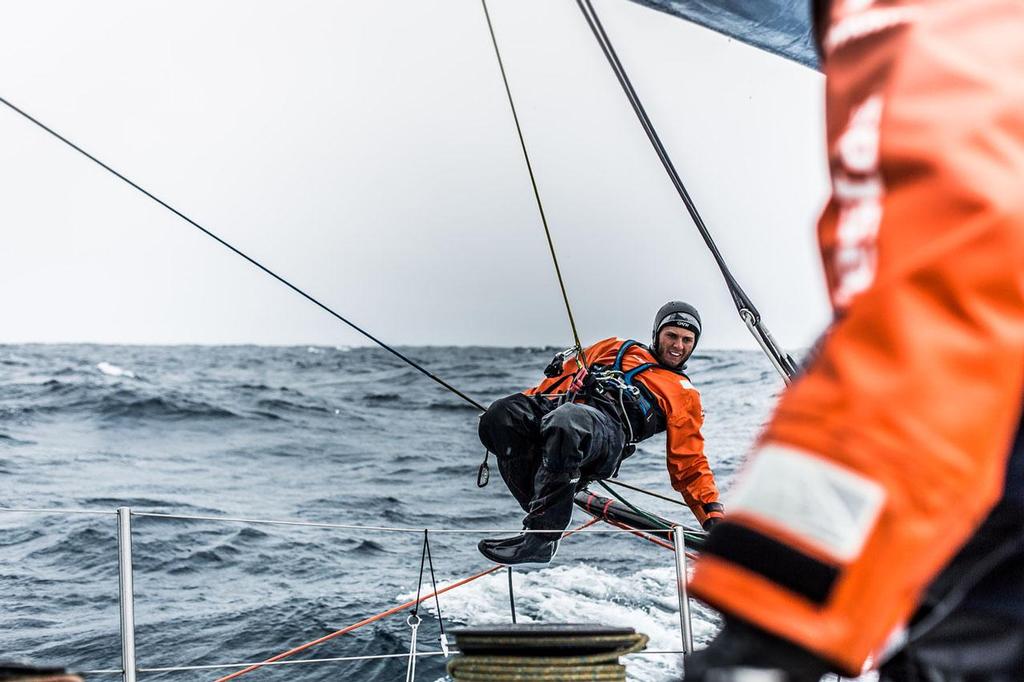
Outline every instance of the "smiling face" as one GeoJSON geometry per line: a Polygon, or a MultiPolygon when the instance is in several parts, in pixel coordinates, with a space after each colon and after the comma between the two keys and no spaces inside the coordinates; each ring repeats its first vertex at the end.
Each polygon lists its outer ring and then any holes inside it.
{"type": "Polygon", "coordinates": [[[656,348],[656,358],[661,364],[674,369],[680,368],[693,351],[696,341],[696,336],[693,331],[679,327],[671,326],[665,326],[658,333],[656,348]]]}

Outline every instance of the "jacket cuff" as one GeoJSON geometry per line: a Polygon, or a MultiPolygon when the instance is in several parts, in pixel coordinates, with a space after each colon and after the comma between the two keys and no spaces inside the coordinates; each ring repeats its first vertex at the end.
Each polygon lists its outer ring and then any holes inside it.
{"type": "Polygon", "coordinates": [[[718,502],[698,504],[691,508],[698,521],[702,526],[708,518],[723,518],[725,511],[724,506],[718,502]]]}

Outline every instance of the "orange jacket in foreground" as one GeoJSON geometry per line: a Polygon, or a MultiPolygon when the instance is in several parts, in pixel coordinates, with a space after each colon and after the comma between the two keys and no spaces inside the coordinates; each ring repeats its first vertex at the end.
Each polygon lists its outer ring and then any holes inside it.
{"type": "MultiPolygon", "coordinates": [[[[659,366],[655,366],[637,375],[636,380],[650,390],[666,420],[667,450],[667,466],[673,488],[680,492],[700,524],[710,516],[722,516],[719,511],[705,510],[704,505],[718,502],[719,496],[715,481],[703,450],[704,440],[700,430],[704,421],[699,392],[686,376],[659,366]]],[[[619,349],[625,340],[612,337],[595,343],[584,351],[588,367],[595,364],[612,365],[619,349]]],[[[537,386],[526,391],[527,395],[550,393],[557,394],[565,393],[571,377],[579,368],[574,358],[565,362],[562,375],[546,379],[537,386]]],[[[625,354],[622,364],[624,372],[643,364],[657,362],[648,350],[641,346],[632,346],[625,354]]]]}
{"type": "Polygon", "coordinates": [[[1024,392],[1024,4],[1018,0],[936,0],[929,2],[836,2],[824,36],[828,138],[833,194],[819,224],[820,243],[836,317],[801,378],[785,392],[729,502],[729,513],[711,534],[708,551],[697,564],[691,587],[699,598],[823,656],[849,675],[858,672],[912,613],[924,588],[970,535],[998,498],[1024,392]]]}

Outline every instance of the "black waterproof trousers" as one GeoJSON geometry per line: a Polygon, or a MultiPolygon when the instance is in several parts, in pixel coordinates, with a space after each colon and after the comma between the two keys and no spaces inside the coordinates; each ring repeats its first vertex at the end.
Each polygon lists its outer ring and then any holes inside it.
{"type": "Polygon", "coordinates": [[[494,401],[481,418],[478,434],[485,447],[496,456],[499,471],[507,487],[527,514],[523,526],[528,529],[562,531],[568,526],[572,515],[574,495],[581,482],[609,478],[614,474],[621,459],[624,443],[623,431],[617,420],[594,407],[573,403],[560,404],[542,397],[516,394],[494,401]]]}
{"type": "Polygon", "coordinates": [[[971,539],[930,586],[909,627],[909,642],[895,657],[881,667],[881,682],[1019,682],[1024,680],[1024,421],[1023,417],[1008,464],[1004,495],[971,539]]]}

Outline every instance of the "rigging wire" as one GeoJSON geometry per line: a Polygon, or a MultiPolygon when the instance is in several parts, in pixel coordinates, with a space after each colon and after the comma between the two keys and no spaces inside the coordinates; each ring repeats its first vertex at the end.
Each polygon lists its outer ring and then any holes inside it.
{"type": "Polygon", "coordinates": [[[760,313],[732,274],[691,198],[620,61],[592,5],[590,0],[575,0],[604,54],[671,181],[719,268],[741,317],[764,351],[787,383],[797,374],[797,368],[793,359],[779,349],[774,339],[762,323],[760,313]]]}
{"type": "Polygon", "coordinates": [[[165,208],[195,228],[323,310],[446,389],[483,412],[487,409],[480,403],[442,379],[399,351],[382,341],[272,270],[155,195],[43,123],[1,96],[1,103],[101,167],[113,175],[165,208]]]}
{"type": "Polygon", "coordinates": [[[580,366],[585,367],[586,363],[577,329],[559,264],[534,173],[527,149],[508,80],[488,9],[486,0],[481,0],[484,13],[513,118],[541,219],[571,328],[580,366]]]}

